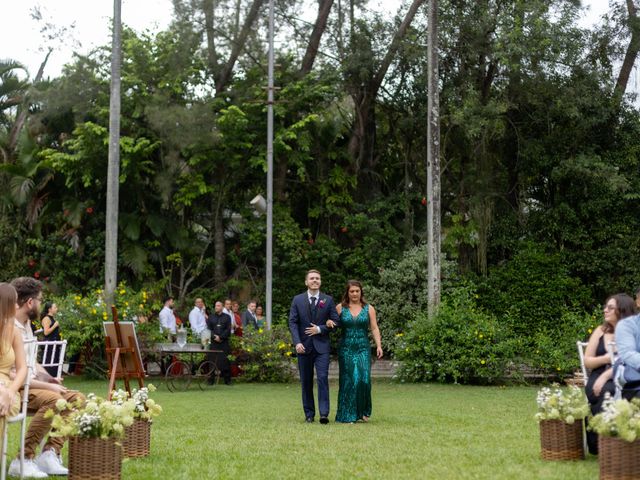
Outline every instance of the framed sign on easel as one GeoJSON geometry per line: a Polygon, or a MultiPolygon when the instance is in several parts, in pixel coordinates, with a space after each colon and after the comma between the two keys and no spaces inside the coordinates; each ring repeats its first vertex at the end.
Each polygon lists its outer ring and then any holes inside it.
{"type": "Polygon", "coordinates": [[[116,308],[112,306],[113,322],[103,322],[103,326],[105,335],[109,382],[108,399],[111,399],[111,393],[115,387],[115,383],[117,379],[123,379],[126,391],[131,395],[130,379],[136,379],[140,388],[144,387],[144,380],[145,374],[141,355],[135,329],[135,324],[129,321],[123,322],[119,322],[116,308]]]}

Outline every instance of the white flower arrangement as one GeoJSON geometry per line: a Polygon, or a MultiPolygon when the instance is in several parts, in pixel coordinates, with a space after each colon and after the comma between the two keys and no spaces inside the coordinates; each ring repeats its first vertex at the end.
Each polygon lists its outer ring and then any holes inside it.
{"type": "Polygon", "coordinates": [[[65,437],[74,436],[89,438],[103,438],[122,437],[125,427],[133,424],[135,405],[133,401],[124,402],[119,404],[105,400],[90,393],[85,402],[78,400],[72,403],[66,402],[63,398],[56,402],[56,412],[49,410],[46,414],[46,418],[52,418],[52,435],[65,437]]]}
{"type": "Polygon", "coordinates": [[[154,392],[156,389],[152,383],[147,386],[140,389],[133,389],[131,396],[124,390],[113,391],[111,396],[113,404],[122,405],[128,402],[133,402],[134,407],[133,412],[134,418],[150,422],[152,422],[152,418],[158,416],[162,411],[162,407],[149,397],[149,392],[154,392]]]}
{"type": "Polygon", "coordinates": [[[572,386],[567,389],[561,389],[558,384],[553,384],[551,388],[544,387],[538,391],[537,398],[538,411],[535,416],[538,421],[549,420],[560,420],[572,425],[576,420],[580,420],[588,416],[590,411],[586,398],[580,388],[572,386]]]}
{"type": "Polygon", "coordinates": [[[634,399],[630,402],[624,399],[616,400],[609,398],[604,400],[602,412],[594,416],[589,422],[589,428],[600,435],[612,437],[616,437],[628,442],[633,442],[640,437],[640,399],[634,399]]]}

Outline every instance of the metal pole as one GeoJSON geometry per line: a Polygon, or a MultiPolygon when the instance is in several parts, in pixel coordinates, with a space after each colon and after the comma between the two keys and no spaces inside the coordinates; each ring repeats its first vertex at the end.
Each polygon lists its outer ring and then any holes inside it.
{"type": "Polygon", "coordinates": [[[267,214],[266,247],[266,313],[267,329],[271,329],[272,323],[272,248],[273,226],[273,114],[274,90],[274,0],[269,0],[269,14],[268,37],[269,48],[268,59],[268,78],[267,127],[267,214]]]}
{"type": "Polygon", "coordinates": [[[427,176],[427,186],[428,206],[427,210],[428,220],[428,288],[429,314],[430,318],[435,313],[440,302],[440,259],[441,237],[440,214],[440,141],[439,115],[438,28],[438,0],[429,0],[428,19],[428,119],[427,136],[428,150],[427,163],[428,167],[427,176]]]}

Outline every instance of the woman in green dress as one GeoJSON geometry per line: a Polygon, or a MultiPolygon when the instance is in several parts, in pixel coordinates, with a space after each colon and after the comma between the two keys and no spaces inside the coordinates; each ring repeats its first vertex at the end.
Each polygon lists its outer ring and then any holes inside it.
{"type": "Polygon", "coordinates": [[[376,346],[377,359],[382,358],[383,354],[380,334],[377,323],[375,309],[365,301],[361,282],[354,280],[349,280],[341,302],[336,308],[340,316],[341,338],[338,352],[339,362],[339,381],[338,408],[336,416],[336,422],[351,423],[359,420],[368,421],[372,411],[371,392],[371,353],[369,337],[369,330],[371,330],[376,346]]]}

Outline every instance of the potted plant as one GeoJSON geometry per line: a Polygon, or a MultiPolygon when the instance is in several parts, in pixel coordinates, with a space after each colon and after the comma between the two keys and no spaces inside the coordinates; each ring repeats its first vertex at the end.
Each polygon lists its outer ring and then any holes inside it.
{"type": "Polygon", "coordinates": [[[122,446],[116,441],[124,435],[126,427],[133,424],[135,405],[133,401],[117,404],[98,397],[93,394],[89,394],[85,402],[78,401],[73,403],[60,399],[56,404],[57,413],[51,410],[47,413],[52,419],[52,427],[56,435],[69,438],[69,480],[81,480],[99,478],[106,480],[117,480],[121,479],[122,446]]]}
{"type": "Polygon", "coordinates": [[[153,417],[157,416],[162,412],[162,408],[153,399],[149,398],[149,393],[157,389],[151,384],[140,389],[133,389],[131,396],[124,390],[113,391],[111,398],[114,403],[121,406],[127,402],[133,402],[134,406],[133,414],[134,420],[132,424],[126,427],[124,437],[122,443],[124,457],[140,457],[149,455],[150,449],[150,431],[153,417]]]}
{"type": "Polygon", "coordinates": [[[608,399],[604,402],[602,412],[594,416],[590,421],[589,428],[599,434],[599,451],[600,479],[617,479],[640,478],[640,399],[634,399],[630,402],[626,400],[616,400],[608,399]]]}
{"type": "Polygon", "coordinates": [[[588,403],[581,389],[573,386],[562,390],[558,384],[553,384],[551,388],[545,387],[539,390],[537,396],[538,411],[535,416],[540,425],[541,451],[541,458],[548,460],[574,460],[584,458],[583,425],[583,420],[589,413],[588,403]]]}

